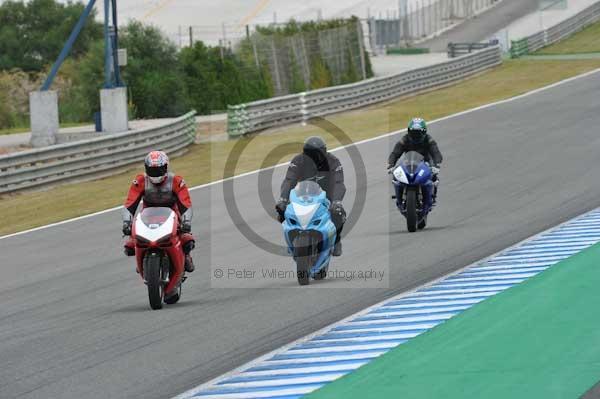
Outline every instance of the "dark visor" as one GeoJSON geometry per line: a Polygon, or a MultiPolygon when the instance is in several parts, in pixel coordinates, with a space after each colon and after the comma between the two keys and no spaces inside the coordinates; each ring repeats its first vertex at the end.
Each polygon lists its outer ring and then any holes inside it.
{"type": "Polygon", "coordinates": [[[152,167],[146,166],[146,174],[150,177],[160,177],[165,175],[167,171],[167,167],[166,165],[164,166],[156,167],[152,167]]]}

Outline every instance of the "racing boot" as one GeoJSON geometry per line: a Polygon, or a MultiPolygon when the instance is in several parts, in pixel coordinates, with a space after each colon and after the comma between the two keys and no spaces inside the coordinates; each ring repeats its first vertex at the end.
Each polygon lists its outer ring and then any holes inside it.
{"type": "Polygon", "coordinates": [[[188,254],[185,256],[185,260],[184,267],[186,272],[191,273],[195,270],[195,267],[192,258],[190,254],[188,254]]]}
{"type": "Polygon", "coordinates": [[[134,256],[135,256],[135,244],[133,239],[131,238],[129,238],[124,245],[124,254],[129,257],[134,256]]]}
{"type": "Polygon", "coordinates": [[[341,240],[336,242],[334,248],[333,252],[333,256],[338,257],[342,255],[342,247],[341,240]]]}

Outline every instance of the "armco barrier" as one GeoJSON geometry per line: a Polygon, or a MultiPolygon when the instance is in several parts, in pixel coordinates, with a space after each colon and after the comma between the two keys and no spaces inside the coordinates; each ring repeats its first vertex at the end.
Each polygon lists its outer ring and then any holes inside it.
{"type": "Polygon", "coordinates": [[[573,16],[549,28],[522,39],[511,42],[511,57],[516,58],[536,51],[544,47],[559,41],[571,35],[600,20],[600,2],[597,2],[573,16]]]}
{"type": "Polygon", "coordinates": [[[491,46],[497,45],[499,41],[495,40],[494,41],[478,43],[448,43],[447,50],[447,54],[448,58],[454,58],[468,54],[472,53],[475,51],[481,50],[491,46]]]}
{"type": "Polygon", "coordinates": [[[228,107],[228,134],[233,137],[291,123],[307,121],[311,118],[353,109],[403,96],[415,94],[430,89],[444,86],[500,64],[502,60],[500,46],[494,46],[438,64],[394,75],[371,79],[352,84],[339,86],[228,107]]]}
{"type": "Polygon", "coordinates": [[[511,42],[510,54],[511,58],[517,58],[521,56],[525,55],[529,53],[528,41],[525,37],[525,39],[516,40],[511,42]]]}
{"type": "Polygon", "coordinates": [[[53,184],[88,179],[109,174],[113,169],[141,161],[146,153],[154,149],[161,149],[170,154],[176,154],[195,141],[195,110],[163,126],[104,136],[94,139],[26,151],[0,156],[0,194],[24,189],[37,188],[53,184]]]}

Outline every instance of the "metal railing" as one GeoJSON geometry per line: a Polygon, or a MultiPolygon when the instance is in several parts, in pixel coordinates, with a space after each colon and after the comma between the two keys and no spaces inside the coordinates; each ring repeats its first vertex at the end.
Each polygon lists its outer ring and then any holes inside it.
{"type": "Polygon", "coordinates": [[[484,49],[488,47],[498,45],[498,41],[494,40],[486,43],[448,43],[447,52],[448,58],[454,58],[468,54],[472,53],[472,52],[484,49]]]}
{"type": "Polygon", "coordinates": [[[600,20],[600,2],[597,2],[573,16],[551,27],[519,40],[511,41],[511,46],[510,53],[512,58],[516,58],[536,51],[544,47],[559,41],[571,35],[600,20]]]}
{"type": "Polygon", "coordinates": [[[413,95],[430,89],[442,87],[498,65],[502,63],[500,46],[495,46],[438,64],[394,75],[371,79],[356,83],[328,88],[228,107],[228,133],[231,138],[249,133],[297,122],[305,122],[312,118],[358,108],[408,95],[413,95]]]}
{"type": "Polygon", "coordinates": [[[4,193],[33,188],[38,188],[59,183],[86,180],[111,174],[115,169],[141,161],[148,152],[154,149],[160,149],[171,155],[176,155],[195,141],[195,110],[162,126],[123,133],[109,135],[89,140],[52,146],[41,149],[31,150],[0,156],[0,193],[4,193]]]}

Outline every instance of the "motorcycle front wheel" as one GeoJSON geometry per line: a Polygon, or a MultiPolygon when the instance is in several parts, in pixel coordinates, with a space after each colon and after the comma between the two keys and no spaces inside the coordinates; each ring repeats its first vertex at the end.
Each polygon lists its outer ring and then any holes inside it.
{"type": "Polygon", "coordinates": [[[415,189],[408,189],[406,195],[406,212],[407,228],[409,232],[416,232],[417,230],[418,217],[417,212],[417,193],[415,189]]]}
{"type": "Polygon", "coordinates": [[[154,311],[162,308],[164,296],[164,287],[163,283],[164,279],[162,275],[163,269],[161,266],[161,258],[159,254],[155,253],[149,253],[144,259],[144,276],[147,286],[150,306],[154,311]]]}
{"type": "Polygon", "coordinates": [[[309,236],[304,235],[300,235],[295,238],[293,243],[294,247],[294,256],[297,267],[297,279],[299,284],[303,286],[310,284],[310,271],[312,267],[312,244],[309,236]]]}

